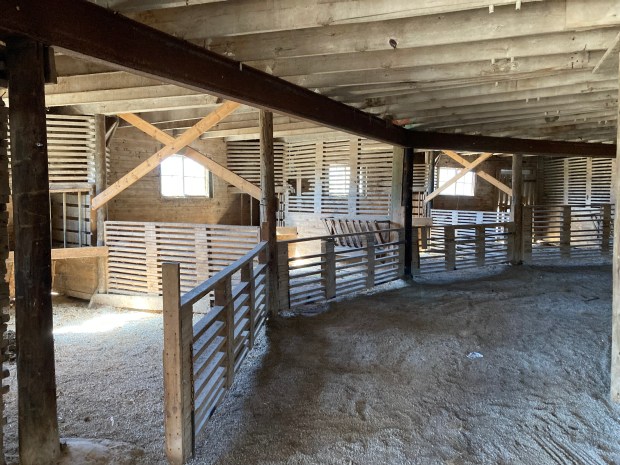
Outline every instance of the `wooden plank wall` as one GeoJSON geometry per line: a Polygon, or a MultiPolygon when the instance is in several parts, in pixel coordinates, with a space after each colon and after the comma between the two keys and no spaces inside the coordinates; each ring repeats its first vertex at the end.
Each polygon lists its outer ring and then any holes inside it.
{"type": "MultiPolygon", "coordinates": [[[[135,184],[108,203],[108,219],[116,221],[160,222],[172,222],[206,224],[229,224],[233,225],[250,224],[250,205],[249,196],[235,192],[226,182],[213,175],[213,197],[175,198],[161,197],[159,166],[135,184]]],[[[110,158],[108,184],[113,183],[161,148],[161,144],[135,128],[128,127],[117,130],[110,144],[110,158]]],[[[226,166],[226,143],[221,139],[196,140],[192,145],[195,149],[207,155],[217,162],[226,166]]]]}
{"type": "Polygon", "coordinates": [[[544,169],[543,188],[544,193],[542,203],[548,205],[591,205],[613,203],[612,194],[614,164],[616,160],[610,159],[582,158],[554,158],[544,159],[543,164],[544,169]]]}
{"type": "Polygon", "coordinates": [[[108,292],[114,294],[139,295],[146,294],[161,295],[161,263],[168,261],[179,262],[181,267],[181,287],[185,293],[244,255],[259,242],[259,228],[251,226],[241,226],[206,224],[158,223],[106,221],[105,238],[106,244],[109,248],[108,269],[108,292]]]}

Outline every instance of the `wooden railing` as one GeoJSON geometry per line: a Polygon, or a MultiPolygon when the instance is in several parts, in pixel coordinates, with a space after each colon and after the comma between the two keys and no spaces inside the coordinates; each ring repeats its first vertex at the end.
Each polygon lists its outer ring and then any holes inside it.
{"type": "Polygon", "coordinates": [[[244,256],[185,294],[181,293],[180,263],[163,263],[164,344],[164,394],[166,451],[170,462],[176,465],[183,464],[193,454],[194,438],[204,430],[208,420],[233,382],[235,374],[239,369],[267,318],[267,242],[261,242],[244,256]],[[194,310],[204,299],[208,299],[214,294],[215,306],[205,315],[197,315],[194,310]]]}
{"type": "Polygon", "coordinates": [[[326,301],[333,298],[367,289],[403,277],[404,271],[404,230],[400,229],[382,230],[382,234],[392,239],[380,244],[376,238],[376,232],[357,233],[304,238],[278,242],[278,252],[279,306],[281,311],[302,305],[326,301]],[[347,247],[336,246],[336,241],[343,243],[345,238],[354,239],[348,242],[355,245],[347,247]],[[302,249],[302,244],[305,250],[311,252],[299,255],[293,251],[302,249]],[[295,256],[289,257],[289,249],[295,256]]]}
{"type": "Polygon", "coordinates": [[[612,253],[613,227],[613,209],[611,204],[605,204],[598,206],[524,206],[524,261],[533,262],[561,258],[582,258],[608,256],[612,253]]]}
{"type": "Polygon", "coordinates": [[[512,256],[514,243],[514,223],[510,222],[500,223],[468,224],[435,226],[418,226],[414,227],[413,237],[419,239],[414,244],[412,270],[414,274],[469,268],[509,262],[512,256]],[[422,238],[429,235],[433,238],[427,246],[422,238]],[[424,234],[420,233],[425,229],[424,234]]]}

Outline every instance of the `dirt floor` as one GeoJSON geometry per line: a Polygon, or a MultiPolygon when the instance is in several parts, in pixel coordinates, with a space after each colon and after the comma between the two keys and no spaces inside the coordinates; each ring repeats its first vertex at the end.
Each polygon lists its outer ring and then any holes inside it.
{"type": "MultiPolygon", "coordinates": [[[[197,457],[191,464],[391,464],[620,464],[620,407],[608,402],[611,315],[611,267],[603,264],[568,268],[549,267],[491,268],[486,270],[428,275],[403,288],[335,303],[327,310],[281,319],[270,327],[210,423],[208,431],[198,437],[197,457]]],[[[155,465],[164,463],[162,447],[161,317],[133,312],[119,312],[109,308],[89,310],[71,303],[56,305],[60,427],[63,436],[122,441],[136,445],[144,452],[131,463],[155,465]],[[116,314],[117,327],[103,325],[116,314]],[[81,324],[103,315],[94,325],[81,324]]],[[[15,389],[9,398],[8,448],[14,461],[16,457],[15,389]]]]}

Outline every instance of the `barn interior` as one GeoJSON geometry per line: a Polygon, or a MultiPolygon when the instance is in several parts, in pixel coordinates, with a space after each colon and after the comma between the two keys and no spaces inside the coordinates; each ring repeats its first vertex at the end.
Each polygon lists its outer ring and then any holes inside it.
{"type": "Polygon", "coordinates": [[[619,463],[620,350],[617,200],[618,76],[620,48],[620,4],[615,0],[427,0],[421,1],[99,0],[1,0],[0,5],[0,250],[5,281],[1,283],[3,395],[2,463],[197,463],[619,463]]]}

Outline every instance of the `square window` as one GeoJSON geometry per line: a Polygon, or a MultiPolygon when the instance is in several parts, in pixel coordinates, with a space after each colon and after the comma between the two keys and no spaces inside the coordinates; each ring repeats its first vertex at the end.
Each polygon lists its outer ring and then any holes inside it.
{"type": "MultiPolygon", "coordinates": [[[[440,193],[440,195],[463,196],[475,196],[475,173],[470,171],[463,176],[454,183],[440,193]]],[[[447,167],[438,167],[438,187],[442,186],[459,173],[462,169],[447,167]]]]}
{"type": "Polygon", "coordinates": [[[160,165],[161,183],[161,194],[165,197],[210,197],[210,182],[211,173],[200,164],[193,160],[180,155],[173,155],[164,160],[160,165]]]}

